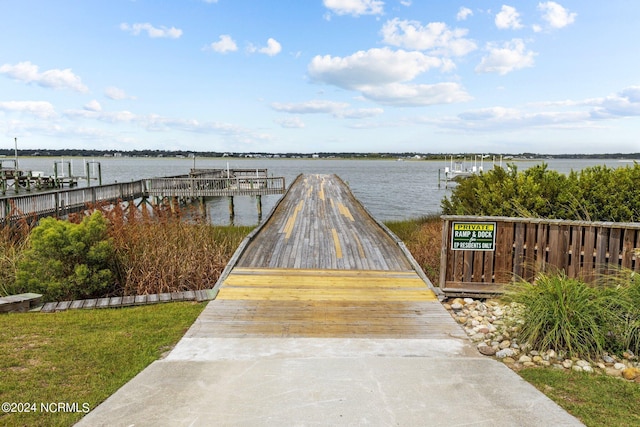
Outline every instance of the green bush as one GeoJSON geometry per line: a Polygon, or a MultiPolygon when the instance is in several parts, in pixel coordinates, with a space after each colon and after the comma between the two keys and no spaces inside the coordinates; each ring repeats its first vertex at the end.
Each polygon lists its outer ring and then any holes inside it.
{"type": "Polygon", "coordinates": [[[91,297],[104,294],[113,284],[113,275],[111,269],[114,250],[113,245],[107,234],[107,221],[100,212],[95,212],[77,224],[52,218],[45,218],[32,230],[29,240],[29,244],[17,266],[16,277],[16,287],[23,292],[35,292],[43,294],[45,300],[65,300],[91,297]]]}
{"type": "Polygon", "coordinates": [[[512,163],[507,169],[496,167],[488,172],[472,176],[462,181],[453,190],[450,198],[446,197],[441,202],[443,213],[449,215],[476,215],[549,218],[560,219],[599,221],[631,222],[640,220],[640,168],[640,164],[635,163],[633,167],[627,167],[611,169],[604,166],[595,166],[565,175],[549,169],[543,162],[520,173],[512,163]]]}

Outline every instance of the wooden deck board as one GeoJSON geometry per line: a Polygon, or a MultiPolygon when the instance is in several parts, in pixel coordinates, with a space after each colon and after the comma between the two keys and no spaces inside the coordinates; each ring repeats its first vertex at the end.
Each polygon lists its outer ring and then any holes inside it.
{"type": "Polygon", "coordinates": [[[294,184],[279,207],[244,252],[237,265],[241,267],[299,268],[332,269],[386,269],[411,270],[411,265],[392,239],[381,229],[371,219],[340,180],[333,176],[319,175],[309,175],[294,184]]]}
{"type": "Polygon", "coordinates": [[[202,321],[215,323],[214,334],[221,337],[366,337],[389,338],[449,338],[463,333],[439,302],[434,292],[413,268],[411,262],[385,230],[372,219],[339,178],[327,175],[306,175],[298,178],[264,225],[247,246],[235,265],[220,287],[217,297],[211,304],[213,317],[202,321]]]}

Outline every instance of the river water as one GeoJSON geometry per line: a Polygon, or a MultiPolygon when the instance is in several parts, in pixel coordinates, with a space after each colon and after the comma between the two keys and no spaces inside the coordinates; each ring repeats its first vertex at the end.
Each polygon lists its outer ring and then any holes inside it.
{"type": "MultiPolygon", "coordinates": [[[[100,163],[103,183],[125,182],[147,178],[188,174],[191,167],[204,168],[267,168],[269,176],[284,176],[287,187],[300,173],[336,174],[347,183],[354,194],[378,220],[401,220],[440,213],[440,201],[450,193],[451,188],[446,188],[443,181],[439,187],[439,170],[443,177],[443,169],[450,164],[443,161],[326,159],[263,159],[217,158],[150,158],[108,157],[92,159],[74,158],[26,157],[19,159],[19,169],[41,171],[48,175],[53,175],[54,163],[58,162],[58,171],[66,171],[69,164],[72,168],[72,175],[86,175],[85,161],[96,161],[100,163]]],[[[584,160],[547,159],[543,160],[514,161],[519,171],[544,162],[552,169],[564,173],[596,165],[615,167],[634,165],[631,161],[589,159],[584,160]]],[[[233,224],[242,225],[256,225],[258,221],[256,199],[247,195],[234,198],[236,213],[233,224]]],[[[230,224],[227,198],[214,198],[207,202],[207,212],[213,224],[230,224]]],[[[262,196],[263,210],[266,216],[281,196],[262,196]]],[[[97,176],[96,163],[88,163],[92,176],[97,176]]],[[[484,171],[492,168],[492,162],[484,160],[484,171]]],[[[464,166],[471,168],[472,164],[468,160],[464,166]]]]}

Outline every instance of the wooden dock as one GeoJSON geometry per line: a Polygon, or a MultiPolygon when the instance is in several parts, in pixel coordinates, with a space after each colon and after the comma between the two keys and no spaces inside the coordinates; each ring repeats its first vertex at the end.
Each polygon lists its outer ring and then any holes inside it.
{"type": "Polygon", "coordinates": [[[13,222],[23,218],[40,218],[50,216],[63,217],[71,213],[83,211],[89,206],[98,203],[118,203],[124,201],[131,202],[135,200],[173,198],[191,199],[213,197],[255,196],[283,194],[286,188],[284,177],[268,177],[266,169],[251,170],[243,169],[198,169],[187,175],[145,179],[123,183],[118,183],[88,187],[62,188],[43,191],[25,191],[25,194],[16,194],[9,196],[0,196],[0,224],[13,222]]]}
{"type": "Polygon", "coordinates": [[[392,235],[373,219],[336,175],[300,175],[264,224],[244,242],[217,284],[218,294],[204,315],[207,321],[215,322],[216,327],[209,329],[208,336],[223,337],[306,337],[449,338],[462,332],[439,302],[435,289],[421,271],[415,269],[415,262],[392,235]]]}

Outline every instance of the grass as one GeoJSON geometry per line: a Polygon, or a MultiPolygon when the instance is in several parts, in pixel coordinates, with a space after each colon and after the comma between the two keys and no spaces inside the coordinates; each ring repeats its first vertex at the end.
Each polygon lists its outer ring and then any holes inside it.
{"type": "Polygon", "coordinates": [[[531,368],[522,370],[519,373],[525,380],[533,385],[567,411],[579,419],[587,426],[640,426],[640,384],[627,382],[616,378],[572,371],[564,371],[547,368],[531,368]]]}
{"type": "Polygon", "coordinates": [[[440,250],[442,239],[442,222],[439,216],[425,216],[420,218],[401,221],[391,221],[385,222],[385,225],[404,242],[408,249],[416,260],[432,283],[437,286],[439,282],[440,268],[440,250]]]}
{"type": "Polygon", "coordinates": [[[168,350],[180,339],[206,305],[199,303],[171,303],[149,306],[115,309],[91,310],[76,310],[52,314],[32,313],[6,314],[0,317],[0,402],[36,402],[38,413],[0,413],[0,425],[18,425],[41,426],[71,425],[79,420],[85,413],[40,413],[40,403],[60,402],[77,403],[81,411],[85,403],[92,409],[168,350]]]}

